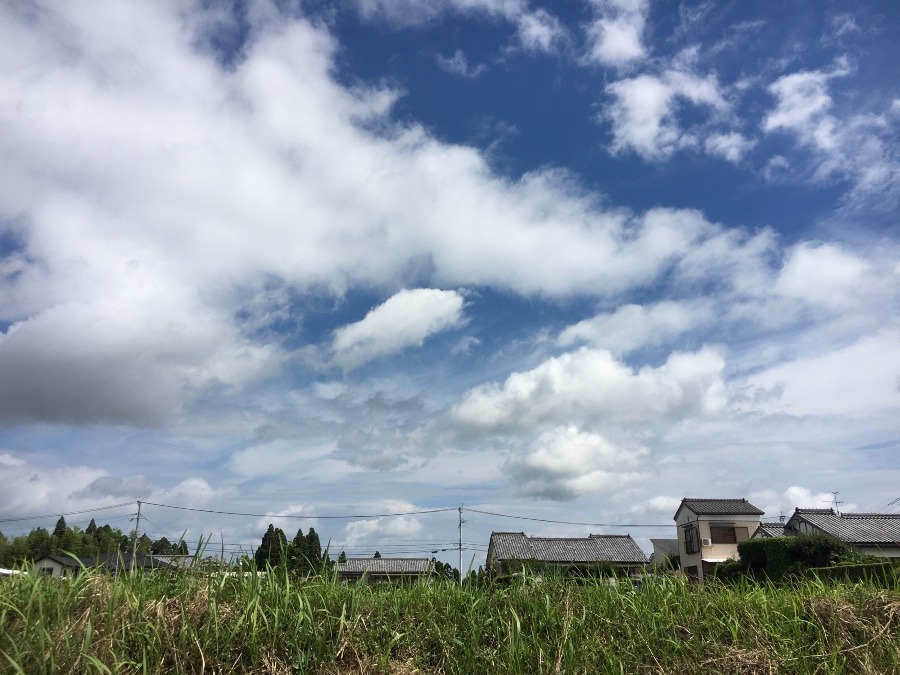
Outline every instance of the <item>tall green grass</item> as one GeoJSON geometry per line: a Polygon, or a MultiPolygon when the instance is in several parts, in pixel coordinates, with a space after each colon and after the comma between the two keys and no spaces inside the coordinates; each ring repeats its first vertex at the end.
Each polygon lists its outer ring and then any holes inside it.
{"type": "Polygon", "coordinates": [[[277,570],[265,575],[234,576],[175,574],[111,577],[89,572],[69,581],[31,576],[0,580],[0,673],[356,673],[522,673],[900,673],[900,589],[884,590],[866,584],[835,585],[809,580],[788,588],[754,584],[693,586],[665,577],[637,588],[526,579],[507,586],[468,588],[443,582],[396,586],[343,585],[328,577],[299,581],[277,570]]]}

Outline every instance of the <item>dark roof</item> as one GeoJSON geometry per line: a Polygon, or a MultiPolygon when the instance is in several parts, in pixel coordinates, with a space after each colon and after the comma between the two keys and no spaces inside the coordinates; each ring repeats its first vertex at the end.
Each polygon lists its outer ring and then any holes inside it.
{"type": "MultiPolygon", "coordinates": [[[[54,554],[42,559],[50,559],[66,567],[76,569],[97,567],[115,571],[132,569],[133,554],[104,553],[96,557],[84,557],[78,558],[54,554]]],[[[134,566],[143,569],[168,568],[172,566],[156,557],[138,554],[134,559],[134,566]]]]}
{"type": "Polygon", "coordinates": [[[715,499],[693,498],[683,498],[680,505],[676,511],[675,520],[682,508],[687,508],[696,515],[763,515],[764,512],[744,499],[715,499]]]}
{"type": "Polygon", "coordinates": [[[651,538],[650,540],[655,552],[658,551],[664,555],[679,555],[679,548],[678,539],[657,539],[651,538]]]}
{"type": "Polygon", "coordinates": [[[545,562],[571,563],[586,562],[641,563],[647,562],[646,556],[629,535],[590,535],[584,538],[566,538],[528,537],[524,533],[500,532],[492,532],[488,556],[492,560],[531,560],[545,562]]]}
{"type": "Polygon", "coordinates": [[[849,543],[863,545],[900,545],[900,513],[837,513],[832,509],[805,509],[797,508],[788,523],[792,525],[794,520],[801,519],[823,532],[837,537],[849,543]]]}
{"type": "Polygon", "coordinates": [[[353,574],[430,574],[434,572],[434,564],[432,560],[425,558],[347,558],[345,562],[338,562],[336,566],[339,573],[353,574]]]}
{"type": "Polygon", "coordinates": [[[761,522],[754,535],[758,535],[768,537],[782,536],[785,535],[785,522],[761,522]]]}

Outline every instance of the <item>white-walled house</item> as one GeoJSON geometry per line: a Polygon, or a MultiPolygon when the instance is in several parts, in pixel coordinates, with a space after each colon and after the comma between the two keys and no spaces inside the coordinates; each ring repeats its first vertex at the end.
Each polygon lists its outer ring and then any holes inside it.
{"type": "Polygon", "coordinates": [[[711,573],[715,565],[726,560],[739,558],[737,544],[750,538],[760,525],[760,518],[764,512],[744,499],[719,499],[683,498],[675,514],[681,571],[690,578],[702,583],[705,577],[711,573]]]}

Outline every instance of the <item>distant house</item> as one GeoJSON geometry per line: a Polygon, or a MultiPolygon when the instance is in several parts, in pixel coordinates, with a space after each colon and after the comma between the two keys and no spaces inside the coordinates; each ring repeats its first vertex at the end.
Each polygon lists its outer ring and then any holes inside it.
{"type": "Polygon", "coordinates": [[[364,581],[368,583],[390,582],[395,583],[416,581],[431,578],[435,571],[434,563],[431,559],[423,558],[348,558],[343,562],[335,563],[339,581],[352,582],[364,581]]]}
{"type": "Polygon", "coordinates": [[[748,539],[759,528],[760,518],[764,512],[744,499],[718,499],[684,498],[673,516],[677,526],[681,571],[690,578],[702,583],[705,577],[711,573],[715,565],[728,559],[739,558],[737,544],[748,539]]]}
{"type": "Polygon", "coordinates": [[[591,535],[581,538],[528,537],[522,532],[492,532],[487,553],[486,570],[495,576],[517,572],[526,567],[556,568],[562,572],[588,572],[610,566],[624,574],[639,574],[648,561],[646,556],[629,535],[591,535]]]}
{"type": "Polygon", "coordinates": [[[71,577],[76,576],[85,568],[98,568],[113,574],[139,569],[143,571],[165,569],[171,569],[170,565],[165,562],[154,557],[141,554],[101,554],[100,556],[76,558],[62,555],[50,555],[34,562],[33,567],[33,574],[56,577],[71,577]]]}
{"type": "Polygon", "coordinates": [[[895,559],[900,559],[900,513],[838,513],[832,509],[805,509],[797,508],[785,525],[785,534],[824,533],[838,538],[854,546],[863,552],[874,556],[895,559]]]}
{"type": "Polygon", "coordinates": [[[778,522],[760,522],[757,530],[753,533],[752,538],[764,538],[781,536],[785,536],[785,522],[780,521],[778,522]]]}
{"type": "Polygon", "coordinates": [[[651,564],[663,566],[668,566],[670,560],[675,559],[677,566],[677,562],[679,555],[679,550],[678,539],[657,539],[651,538],[651,542],[653,550],[649,560],[651,564]]]}

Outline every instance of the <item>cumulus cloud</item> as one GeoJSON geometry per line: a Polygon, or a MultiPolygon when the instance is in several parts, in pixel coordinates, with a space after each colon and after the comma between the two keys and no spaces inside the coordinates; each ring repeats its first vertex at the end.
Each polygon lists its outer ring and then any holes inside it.
{"type": "MultiPolygon", "coordinates": [[[[352,284],[399,284],[410,270],[427,269],[439,284],[492,284],[524,293],[566,294],[581,289],[617,291],[647,282],[711,227],[695,214],[657,211],[640,216],[603,211],[564,173],[542,170],[512,182],[493,175],[478,150],[440,143],[418,127],[391,127],[389,112],[397,93],[383,89],[344,88],[332,79],[333,42],[326,32],[298,17],[257,27],[241,61],[225,71],[193,41],[197,17],[166,14],[162,6],[133,6],[115,16],[116,30],[95,31],[106,19],[58,6],[28,21],[6,7],[0,26],[5,47],[2,83],[11,98],[2,136],[6,156],[0,174],[5,196],[1,221],[17,228],[16,246],[4,259],[2,318],[14,326],[0,336],[0,396],[6,417],[87,423],[160,424],[209,386],[240,387],[277,373],[286,356],[266,330],[267,322],[285,321],[292,291],[314,288],[342,291],[352,284]]],[[[338,353],[349,366],[425,338],[430,333],[367,334],[371,321],[339,334],[338,353]]]]}
{"type": "Polygon", "coordinates": [[[645,346],[664,344],[689,331],[701,328],[714,318],[712,301],[707,300],[688,302],[664,301],[646,306],[631,304],[621,306],[613,313],[600,314],[568,327],[561,332],[557,340],[559,345],[568,346],[580,342],[608,350],[615,355],[625,354],[645,346]]]}
{"type": "Polygon", "coordinates": [[[824,244],[816,245],[805,242],[797,245],[787,253],[785,262],[776,281],[776,290],[787,297],[797,298],[809,303],[836,309],[846,308],[854,304],[865,290],[869,268],[869,264],[858,256],[834,244],[824,244]]]}
{"type": "Polygon", "coordinates": [[[551,53],[556,51],[568,38],[568,34],[562,26],[558,18],[543,10],[537,10],[520,14],[517,19],[517,39],[521,47],[527,51],[531,51],[551,53]]]}
{"type": "Polygon", "coordinates": [[[618,361],[606,350],[583,348],[546,361],[530,371],[512,373],[503,384],[491,383],[471,389],[453,409],[453,415],[458,422],[484,429],[526,432],[544,424],[572,423],[586,430],[602,428],[604,424],[632,425],[707,413],[719,408],[725,403],[722,376],[725,361],[717,351],[707,347],[696,353],[673,353],[665,363],[657,368],[646,366],[637,371],[618,361]]]}
{"type": "Polygon", "coordinates": [[[332,346],[336,363],[345,368],[353,368],[372,360],[415,346],[421,346],[428,337],[446,329],[461,325],[464,320],[463,309],[465,301],[459,292],[434,289],[414,289],[401,291],[370,311],[362,321],[336,329],[332,346]]]}
{"type": "Polygon", "coordinates": [[[736,164],[740,162],[749,150],[753,148],[756,144],[756,140],[748,139],[742,134],[735,132],[728,133],[716,133],[707,138],[704,143],[704,147],[708,155],[720,157],[729,162],[736,164]]]}
{"type": "Polygon", "coordinates": [[[621,67],[642,59],[646,56],[647,50],[643,43],[643,34],[650,3],[646,0],[591,0],[597,17],[586,28],[589,45],[585,59],[589,62],[615,67],[621,67]]]}
{"type": "Polygon", "coordinates": [[[582,432],[571,426],[558,428],[541,433],[524,453],[510,458],[504,466],[517,492],[526,496],[541,497],[560,501],[573,499],[584,494],[600,492],[614,492],[639,481],[645,477],[639,470],[647,451],[642,448],[621,448],[615,446],[599,434],[582,432]]]}
{"type": "MultiPolygon", "coordinates": [[[[695,135],[683,129],[678,119],[676,103],[685,102],[697,106],[721,110],[728,108],[714,75],[703,77],[685,70],[669,69],[661,75],[644,74],[610,83],[605,89],[612,100],[603,116],[611,121],[613,138],[610,150],[615,154],[631,150],[647,160],[659,160],[667,158],[680,149],[697,146],[699,142],[695,135]]],[[[713,154],[721,154],[722,144],[714,142],[711,147],[713,154]]],[[[734,149],[736,141],[732,138],[730,148],[734,149]]]]}

